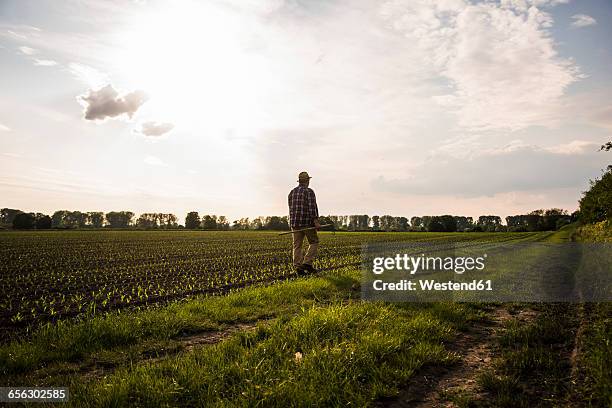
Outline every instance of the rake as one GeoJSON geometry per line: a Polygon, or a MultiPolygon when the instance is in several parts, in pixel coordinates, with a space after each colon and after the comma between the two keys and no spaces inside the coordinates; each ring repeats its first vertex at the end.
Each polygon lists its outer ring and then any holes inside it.
{"type": "MultiPolygon", "coordinates": [[[[318,227],[310,227],[306,228],[300,229],[284,232],[277,234],[280,235],[285,235],[292,234],[296,232],[300,232],[310,230],[315,229],[318,227]]],[[[325,225],[320,225],[318,228],[322,228],[332,226],[335,224],[323,224],[325,225]]]]}

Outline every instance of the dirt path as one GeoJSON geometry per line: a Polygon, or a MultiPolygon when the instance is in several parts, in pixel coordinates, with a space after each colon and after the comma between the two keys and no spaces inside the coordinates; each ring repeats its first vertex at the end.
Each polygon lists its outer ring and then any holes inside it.
{"type": "Polygon", "coordinates": [[[448,344],[446,348],[457,355],[458,361],[455,365],[447,367],[437,366],[427,366],[417,372],[396,398],[380,402],[377,407],[401,408],[414,407],[422,408],[437,407],[456,407],[461,406],[460,401],[468,396],[470,401],[487,399],[487,397],[478,384],[478,376],[491,367],[495,355],[496,339],[505,321],[516,319],[526,322],[534,321],[537,313],[530,309],[525,309],[513,315],[504,307],[499,307],[489,311],[489,319],[472,324],[467,331],[460,333],[454,341],[448,344]]]}
{"type": "MultiPolygon", "coordinates": [[[[28,374],[29,381],[43,381],[50,376],[78,376],[86,380],[95,380],[111,374],[119,368],[131,365],[136,365],[161,361],[183,352],[191,352],[197,348],[218,343],[238,332],[254,330],[259,323],[270,319],[264,319],[245,323],[237,323],[218,331],[207,331],[174,338],[160,346],[155,346],[140,351],[126,359],[102,359],[94,354],[91,358],[79,363],[69,363],[63,362],[38,369],[28,374]]],[[[121,354],[122,350],[117,350],[116,354],[121,354]]]]}

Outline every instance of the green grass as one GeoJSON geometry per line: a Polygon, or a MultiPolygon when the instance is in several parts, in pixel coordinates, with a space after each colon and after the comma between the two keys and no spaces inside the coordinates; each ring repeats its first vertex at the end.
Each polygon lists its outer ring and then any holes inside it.
{"type": "MultiPolygon", "coordinates": [[[[455,329],[453,323],[439,317],[448,313],[447,305],[439,304],[420,310],[377,303],[352,303],[315,307],[305,310],[290,318],[282,318],[270,324],[261,324],[255,332],[243,333],[216,345],[199,349],[192,353],[179,355],[155,364],[144,364],[120,370],[102,381],[74,386],[74,406],[279,406],[335,406],[346,405],[363,406],[377,398],[395,394],[398,386],[424,364],[432,363],[443,364],[453,361],[454,356],[444,349],[442,341],[451,338],[455,329]],[[298,351],[302,358],[295,358],[298,351]]],[[[473,316],[469,307],[458,307],[454,312],[454,319],[465,320],[473,316]]]]}
{"type": "Polygon", "coordinates": [[[579,365],[582,374],[580,392],[586,401],[593,406],[605,406],[612,407],[612,303],[595,303],[587,306],[585,312],[587,320],[586,326],[580,340],[582,348],[579,358],[579,365]]]}
{"type": "Polygon", "coordinates": [[[76,322],[61,322],[55,325],[45,325],[35,332],[29,341],[17,341],[0,346],[0,365],[3,376],[21,373],[55,362],[68,362],[87,359],[90,355],[101,350],[121,350],[140,343],[168,340],[192,333],[213,330],[221,330],[228,324],[253,321],[293,313],[313,305],[354,297],[350,287],[358,282],[358,273],[345,271],[327,276],[302,279],[262,287],[258,286],[234,292],[226,296],[202,297],[154,309],[122,313],[118,312],[102,315],[76,322]]]}
{"type": "Polygon", "coordinates": [[[499,336],[494,367],[479,376],[479,385],[491,396],[493,406],[508,407],[550,406],[564,401],[569,397],[570,389],[569,377],[571,369],[569,359],[573,344],[577,324],[574,307],[567,304],[530,305],[541,312],[533,322],[527,323],[511,320],[506,323],[499,336]]]}
{"type": "MultiPolygon", "coordinates": [[[[605,406],[612,407],[612,302],[602,302],[600,303],[588,303],[580,306],[580,310],[583,328],[577,341],[580,347],[577,361],[579,370],[578,383],[576,387],[576,391],[586,403],[592,406],[605,406]]],[[[572,236],[574,240],[582,242],[612,242],[612,226],[610,222],[605,221],[600,223],[580,226],[572,236]]]]}
{"type": "Polygon", "coordinates": [[[443,346],[461,328],[484,315],[479,307],[449,303],[405,304],[362,303],[354,299],[360,271],[344,269],[326,275],[249,288],[220,297],[201,298],[150,310],[99,316],[84,322],[69,322],[39,330],[30,341],[13,342],[0,348],[0,360],[5,384],[22,385],[27,384],[66,385],[70,387],[72,404],[76,406],[245,406],[259,403],[263,406],[362,405],[379,397],[392,395],[422,364],[448,364],[457,358],[443,346]],[[173,340],[185,333],[222,328],[227,324],[264,319],[260,321],[255,331],[238,333],[219,343],[169,355],[154,362],[147,361],[138,353],[148,347],[171,348],[173,340]],[[113,367],[101,379],[71,367],[76,363],[85,364],[94,359],[98,366],[107,363],[113,367]],[[302,353],[302,359],[296,360],[296,352],[302,353]]]}
{"type": "MultiPolygon", "coordinates": [[[[458,357],[445,345],[475,320],[485,318],[487,309],[476,304],[458,303],[364,303],[359,300],[360,271],[350,268],[342,268],[316,276],[250,287],[221,296],[200,297],[143,310],[126,310],[40,327],[29,338],[0,345],[0,372],[2,385],[64,385],[70,388],[71,406],[365,406],[382,397],[393,396],[424,364],[452,364],[458,357]],[[255,330],[238,332],[213,345],[201,345],[187,352],[180,340],[186,335],[211,331],[222,331],[235,323],[257,323],[255,330]],[[91,375],[91,369],[102,371],[100,375],[91,375]]],[[[507,323],[500,335],[494,369],[483,373],[478,383],[492,398],[484,404],[509,407],[533,406],[536,394],[547,405],[566,396],[569,389],[567,364],[562,352],[571,349],[578,322],[575,311],[568,305],[539,305],[541,316],[529,324],[507,323]]],[[[610,308],[599,307],[588,312],[594,317],[585,330],[581,368],[585,376],[580,393],[596,407],[609,403],[610,387],[610,308]]],[[[353,259],[363,237],[348,235],[348,241],[341,241],[347,258],[353,259]]],[[[561,242],[572,232],[568,229],[556,235],[524,235],[525,239],[541,238],[561,242]]],[[[470,395],[448,395],[458,406],[474,406],[470,395]]],[[[448,239],[448,235],[411,234],[412,239],[448,239]]],[[[189,241],[191,250],[197,251],[196,235],[178,236],[189,241]]],[[[275,240],[274,254],[284,251],[281,241],[275,240]]],[[[344,238],[327,235],[328,245],[344,238]]],[[[345,261],[330,256],[330,262],[345,261]]],[[[476,237],[463,234],[464,239],[476,237]]]]}

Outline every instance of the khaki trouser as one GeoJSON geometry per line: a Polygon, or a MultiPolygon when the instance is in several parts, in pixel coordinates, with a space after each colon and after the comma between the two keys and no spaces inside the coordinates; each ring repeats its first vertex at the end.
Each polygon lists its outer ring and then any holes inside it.
{"type": "Polygon", "coordinates": [[[304,264],[312,265],[312,264],[317,253],[319,240],[315,229],[310,229],[312,230],[301,231],[293,233],[293,263],[296,268],[304,264]],[[304,237],[306,237],[309,245],[305,255],[303,249],[304,237]]]}

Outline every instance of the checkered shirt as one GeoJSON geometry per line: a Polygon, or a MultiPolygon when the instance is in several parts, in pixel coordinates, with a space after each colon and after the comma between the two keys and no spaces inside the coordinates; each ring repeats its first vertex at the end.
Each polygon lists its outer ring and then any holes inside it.
{"type": "Polygon", "coordinates": [[[304,186],[298,185],[288,194],[289,215],[290,225],[292,229],[314,226],[314,220],[319,217],[315,194],[313,190],[304,186]]]}

